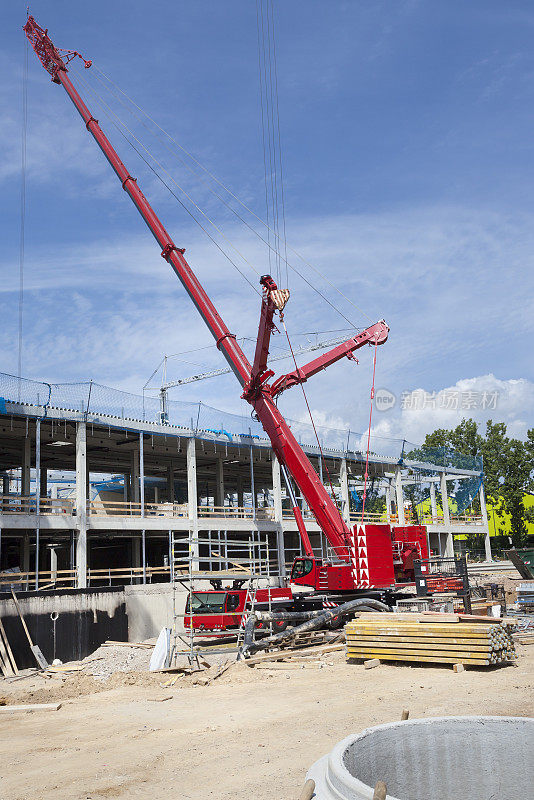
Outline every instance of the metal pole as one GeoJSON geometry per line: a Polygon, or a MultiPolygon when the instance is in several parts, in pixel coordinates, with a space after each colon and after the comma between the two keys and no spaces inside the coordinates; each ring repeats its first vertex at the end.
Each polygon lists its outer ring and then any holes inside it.
{"type": "MultiPolygon", "coordinates": [[[[140,483],[140,504],[141,518],[145,518],[145,484],[144,461],[144,440],[143,433],[140,431],[139,438],[139,461],[140,483]]],[[[146,533],[144,528],[141,533],[142,549],[142,566],[143,584],[146,584],[146,533]]]]}
{"type": "Polygon", "coordinates": [[[255,487],[254,478],[253,455],[252,443],[250,446],[250,468],[251,490],[252,500],[253,518],[256,519],[256,506],[255,487]]]}
{"type": "Polygon", "coordinates": [[[40,521],[39,517],[40,511],[40,494],[41,472],[40,458],[41,456],[41,444],[40,435],[41,421],[39,417],[36,421],[36,460],[35,464],[36,472],[36,529],[35,527],[36,537],[35,566],[35,589],[39,589],[39,561],[40,539],[40,521]]]}

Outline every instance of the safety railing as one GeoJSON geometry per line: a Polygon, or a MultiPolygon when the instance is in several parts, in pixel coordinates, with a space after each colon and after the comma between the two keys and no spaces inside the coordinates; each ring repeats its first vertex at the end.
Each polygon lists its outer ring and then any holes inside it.
{"type": "MultiPolygon", "coordinates": [[[[16,514],[20,513],[29,514],[35,514],[37,509],[36,496],[6,495],[0,495],[0,513],[5,514],[16,514]]],[[[74,501],[67,499],[54,499],[47,497],[39,498],[39,509],[41,514],[63,514],[72,515],[74,512],[74,501]]]]}
{"type": "MultiPolygon", "coordinates": [[[[363,523],[388,524],[386,513],[384,510],[383,512],[364,512],[363,519],[363,523]]],[[[362,523],[362,516],[361,512],[350,512],[350,519],[351,523],[362,523]]],[[[391,514],[389,521],[393,524],[398,524],[398,519],[397,515],[391,514]]]]}
{"type": "Polygon", "coordinates": [[[274,508],[270,507],[258,507],[254,508],[251,506],[199,506],[197,512],[199,517],[203,517],[242,518],[246,519],[267,520],[274,520],[274,508]]]}
{"type": "MultiPolygon", "coordinates": [[[[141,582],[145,577],[147,583],[152,583],[156,577],[163,580],[170,580],[170,571],[168,566],[127,567],[94,569],[87,569],[87,586],[132,584],[141,582]]],[[[77,570],[38,570],[39,588],[43,590],[61,587],[66,588],[75,587],[77,582],[77,570]]],[[[29,572],[0,572],[0,591],[6,591],[11,588],[21,590],[34,588],[37,575],[34,570],[29,572]]]]}
{"type": "MultiPolygon", "coordinates": [[[[96,516],[130,516],[141,517],[142,507],[141,502],[126,501],[117,501],[89,500],[87,506],[89,515],[96,516]]],[[[183,504],[168,502],[160,503],[144,503],[144,516],[183,517],[188,517],[188,508],[187,504],[183,504]]]]}
{"type": "MultiPolygon", "coordinates": [[[[459,513],[450,512],[450,524],[463,524],[482,525],[483,522],[481,514],[459,513]]],[[[427,525],[444,525],[445,523],[443,514],[439,512],[433,515],[429,512],[424,513],[419,515],[420,524],[427,525]]]]}

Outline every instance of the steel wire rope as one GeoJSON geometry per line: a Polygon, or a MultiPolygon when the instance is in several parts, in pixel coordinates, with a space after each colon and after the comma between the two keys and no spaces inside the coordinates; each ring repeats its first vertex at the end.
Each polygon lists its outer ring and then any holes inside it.
{"type": "Polygon", "coordinates": [[[261,293],[257,289],[239,268],[222,247],[193,214],[165,181],[158,172],[147,160],[139,150],[128,138],[122,130],[120,126],[124,128],[152,159],[188,199],[191,203],[220,234],[251,269],[259,276],[260,274],[246,258],[233,244],[218,227],[192,199],[188,194],[177,182],[168,171],[153,155],[150,151],[120,119],[108,105],[86,81],[79,77],[86,88],[95,98],[99,102],[107,117],[121,135],[158,179],[167,189],[189,215],[210,239],[250,286],[257,295],[261,297],[261,293]],[[114,115],[119,124],[113,120],[114,115]]]}
{"type": "MultiPolygon", "coordinates": [[[[190,167],[178,156],[174,153],[175,157],[179,159],[183,165],[205,185],[207,186],[208,190],[224,204],[242,223],[274,252],[275,252],[275,248],[267,241],[245,220],[216,192],[203,180],[201,176],[190,167]]],[[[331,301],[294,266],[288,263],[287,266],[291,269],[320,297],[354,329],[360,330],[360,328],[350,319],[331,301]]],[[[128,110],[135,118],[139,119],[145,128],[149,130],[135,114],[123,103],[117,97],[115,93],[109,90],[112,95],[119,101],[124,108],[128,110]]],[[[131,100],[130,101],[136,108],[140,108],[131,100]]],[[[169,152],[173,153],[172,149],[170,149],[164,144],[169,151],[169,152]]],[[[371,319],[365,312],[361,311],[369,319],[371,319]]],[[[258,217],[259,220],[264,224],[262,220],[258,217]]],[[[151,119],[148,115],[144,115],[151,119]]],[[[255,216],[254,212],[250,212],[255,216]]],[[[269,227],[268,231],[272,231],[269,227]]],[[[81,78],[82,82],[85,79],[81,78]]],[[[163,141],[160,136],[160,141],[163,141]]],[[[104,85],[102,81],[99,82],[104,85]]],[[[140,109],[143,114],[145,113],[140,109]]]]}
{"type": "Polygon", "coordinates": [[[284,181],[280,125],[279,106],[278,79],[277,66],[276,43],[274,28],[274,6],[271,0],[272,35],[273,47],[273,60],[274,84],[276,103],[276,110],[277,132],[280,173],[281,203],[284,249],[284,259],[286,266],[286,288],[289,288],[288,262],[287,257],[287,242],[286,227],[285,204],[284,181]]]}
{"type": "Polygon", "coordinates": [[[268,192],[268,180],[265,131],[265,119],[263,89],[263,74],[261,54],[262,54],[261,45],[259,11],[259,0],[256,0],[256,17],[257,31],[258,53],[258,70],[260,86],[261,129],[262,131],[262,141],[264,172],[265,196],[265,201],[267,225],[267,237],[269,270],[272,271],[271,260],[271,252],[273,249],[270,243],[270,218],[268,192]]]}
{"type": "MultiPolygon", "coordinates": [[[[313,429],[321,456],[322,462],[325,467],[332,494],[332,498],[339,512],[339,507],[326,461],[316,428],[315,423],[303,384],[301,381],[300,385],[313,429]]],[[[281,320],[285,333],[296,370],[298,371],[298,367],[283,315],[281,314],[281,320]]]]}
{"type": "Polygon", "coordinates": [[[366,498],[367,493],[368,471],[370,446],[371,430],[372,417],[375,386],[376,366],[378,342],[378,337],[375,337],[375,343],[373,363],[372,382],[370,397],[370,407],[368,433],[367,440],[366,459],[364,481],[364,486],[362,504],[361,524],[363,524],[366,498]]]}
{"type": "MultiPolygon", "coordinates": [[[[185,148],[166,131],[105,73],[97,66],[93,64],[94,69],[112,85],[143,115],[182,152],[188,156],[197,166],[227,193],[243,208],[270,232],[274,233],[268,224],[245,203],[185,148]]],[[[305,259],[306,258],[288,243],[286,248],[300,259],[304,265],[312,270],[356,310],[372,322],[372,317],[350,299],[316,267],[305,259]]],[[[262,238],[258,232],[242,219],[236,211],[216,194],[213,189],[209,190],[220,199],[228,208],[238,218],[267,245],[273,249],[271,245],[262,238]]],[[[297,269],[294,265],[287,261],[287,267],[292,270],[322,297],[326,299],[297,269]]],[[[353,322],[346,317],[331,303],[327,301],[352,326],[353,322]]]]}
{"type": "Polygon", "coordinates": [[[21,155],[20,213],[19,263],[19,285],[18,308],[18,397],[19,402],[21,395],[22,360],[23,342],[23,321],[24,287],[25,239],[26,207],[26,171],[28,103],[28,41],[25,37],[23,44],[22,108],[21,155]]]}
{"type": "Polygon", "coordinates": [[[278,192],[276,152],[274,137],[273,90],[273,78],[271,44],[269,12],[268,14],[269,0],[265,0],[266,6],[266,21],[264,25],[263,0],[259,0],[262,37],[263,65],[264,69],[264,86],[266,103],[270,172],[270,184],[273,224],[275,233],[277,273],[278,282],[281,283],[280,250],[278,201],[278,192]]]}

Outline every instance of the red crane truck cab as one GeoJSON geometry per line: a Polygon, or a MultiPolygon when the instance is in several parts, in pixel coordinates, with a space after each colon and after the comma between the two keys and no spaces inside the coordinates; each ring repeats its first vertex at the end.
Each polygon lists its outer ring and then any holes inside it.
{"type": "Polygon", "coordinates": [[[388,524],[370,524],[356,528],[355,536],[358,543],[365,539],[365,546],[355,548],[358,555],[353,564],[345,562],[332,563],[309,555],[296,558],[292,566],[291,583],[311,587],[318,591],[341,592],[350,592],[356,589],[380,587],[385,588],[415,582],[413,559],[428,559],[428,550],[426,530],[425,526],[404,526],[392,527],[388,524]]]}
{"type": "MultiPolygon", "coordinates": [[[[193,591],[186,601],[184,624],[186,630],[192,626],[195,631],[225,631],[239,628],[246,606],[250,611],[251,590],[244,588],[221,588],[217,589],[193,591]],[[191,615],[191,607],[190,598],[192,598],[192,619],[191,615]]],[[[284,610],[291,606],[293,599],[293,594],[289,588],[271,587],[257,590],[254,599],[254,610],[284,610]]],[[[278,630],[284,629],[285,625],[274,623],[274,627],[278,630]]]]}

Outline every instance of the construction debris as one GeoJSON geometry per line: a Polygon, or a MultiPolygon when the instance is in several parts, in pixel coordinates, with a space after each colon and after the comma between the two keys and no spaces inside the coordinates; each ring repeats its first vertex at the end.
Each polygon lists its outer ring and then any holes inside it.
{"type": "Polygon", "coordinates": [[[0,714],[5,713],[33,712],[36,711],[58,711],[62,705],[59,701],[58,703],[45,703],[37,704],[15,705],[0,705],[0,714]]]}
{"type": "Polygon", "coordinates": [[[528,581],[519,584],[517,588],[517,602],[522,611],[530,611],[534,610],[534,581],[528,581]]]}
{"type": "Polygon", "coordinates": [[[376,667],[380,666],[381,661],[377,658],[372,658],[374,659],[365,660],[364,663],[364,667],[366,670],[375,668],[376,667]]]}
{"type": "MultiPolygon", "coordinates": [[[[347,642],[347,659],[375,659],[397,661],[424,662],[477,665],[501,665],[516,659],[515,645],[512,637],[513,623],[492,618],[472,617],[466,622],[453,620],[447,621],[425,620],[423,615],[404,614],[366,615],[358,620],[348,623],[345,629],[347,642]]],[[[458,615],[442,615],[448,617],[458,615]]]]}

